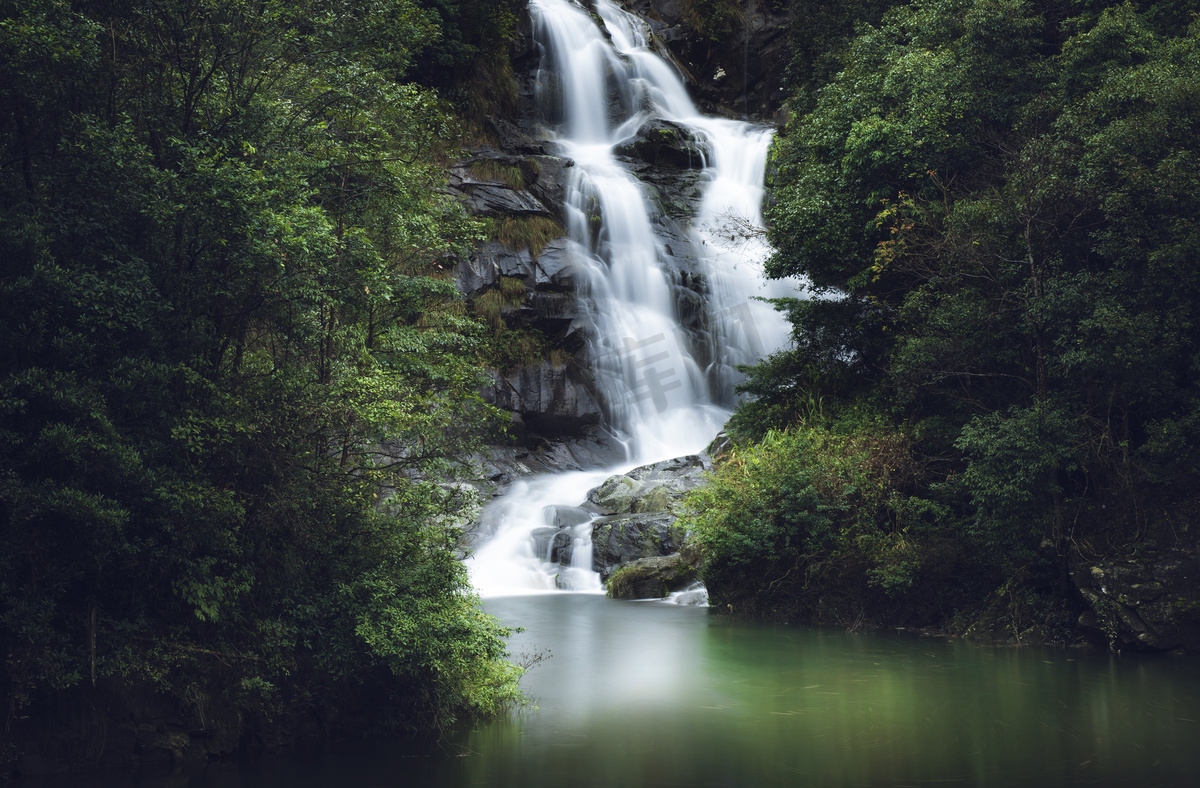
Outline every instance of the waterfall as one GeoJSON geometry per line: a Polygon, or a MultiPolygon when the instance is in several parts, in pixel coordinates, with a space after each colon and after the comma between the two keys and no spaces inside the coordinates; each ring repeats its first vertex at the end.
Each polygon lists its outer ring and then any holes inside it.
{"type": "Polygon", "coordinates": [[[750,363],[787,342],[789,325],[770,305],[754,299],[796,294],[795,282],[765,282],[760,268],[769,250],[761,237],[763,180],[772,131],[749,123],[703,116],[696,108],[674,66],[651,50],[648,25],[608,0],[594,0],[596,19],[572,0],[530,0],[535,41],[543,54],[536,86],[547,138],[572,160],[565,211],[574,260],[580,271],[579,297],[592,327],[587,354],[607,413],[607,425],[626,448],[626,462],[618,467],[537,477],[518,482],[485,512],[495,535],[466,562],[475,587],[488,595],[556,589],[600,591],[599,576],[591,570],[590,523],[571,510],[607,477],[647,463],[702,451],[731,414],[737,365],[750,363]],[[644,123],[665,120],[690,130],[701,152],[703,193],[687,240],[705,285],[704,332],[687,332],[681,322],[677,283],[671,280],[673,258],[682,254],[655,229],[658,212],[645,187],[614,154],[614,149],[634,139],[644,123]],[[534,549],[533,531],[566,524],[574,542],[571,567],[563,573],[534,549]]]}

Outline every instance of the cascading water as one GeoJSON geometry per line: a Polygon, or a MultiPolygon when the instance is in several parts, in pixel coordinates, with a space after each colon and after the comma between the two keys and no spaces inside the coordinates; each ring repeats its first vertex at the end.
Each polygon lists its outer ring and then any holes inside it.
{"type": "Polygon", "coordinates": [[[591,568],[590,523],[572,508],[607,477],[650,462],[700,452],[730,416],[737,365],[749,363],[786,343],[789,326],[770,305],[754,299],[795,294],[795,283],[765,283],[760,268],[768,250],[761,238],[745,229],[760,227],[763,180],[771,131],[748,123],[703,116],[695,107],[674,67],[650,50],[646,23],[606,0],[593,4],[603,26],[571,0],[530,0],[536,40],[543,53],[537,93],[548,125],[546,133],[573,162],[565,209],[574,258],[581,273],[579,299],[587,307],[592,328],[588,352],[611,430],[625,446],[627,459],[620,467],[544,476],[518,482],[486,512],[495,533],[467,562],[473,584],[485,596],[557,589],[600,591],[599,577],[591,568]],[[674,252],[655,230],[656,211],[642,183],[614,156],[614,148],[633,138],[647,121],[658,118],[690,129],[704,150],[704,191],[694,219],[690,239],[705,282],[705,337],[690,336],[681,323],[675,291],[668,277],[674,252]],[[534,551],[533,529],[565,524],[574,542],[571,567],[565,572],[534,551]]]}

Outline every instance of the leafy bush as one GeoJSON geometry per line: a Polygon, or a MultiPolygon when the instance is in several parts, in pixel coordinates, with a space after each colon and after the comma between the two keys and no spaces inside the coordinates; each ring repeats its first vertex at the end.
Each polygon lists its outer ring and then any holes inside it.
{"type": "Polygon", "coordinates": [[[855,621],[867,608],[872,619],[903,603],[913,610],[910,616],[929,617],[928,607],[942,604],[941,600],[928,598],[921,584],[953,568],[960,559],[945,552],[944,535],[952,518],[944,505],[912,495],[922,482],[923,469],[912,457],[909,439],[902,433],[874,425],[843,425],[845,432],[811,426],[768,432],[759,442],[731,453],[703,487],[687,496],[681,524],[691,532],[690,542],[702,557],[701,569],[713,606],[741,615],[815,621],[855,621]],[[928,568],[925,563],[935,555],[939,564],[928,568]]]}

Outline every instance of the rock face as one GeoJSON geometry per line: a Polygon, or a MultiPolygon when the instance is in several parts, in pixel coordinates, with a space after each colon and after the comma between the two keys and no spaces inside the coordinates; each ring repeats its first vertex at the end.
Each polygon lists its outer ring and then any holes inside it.
{"type": "Polygon", "coordinates": [[[608,596],[618,599],[637,599],[662,598],[675,591],[681,591],[689,587],[696,579],[696,568],[675,553],[670,555],[645,558],[634,561],[623,567],[610,578],[608,585],[608,596]]]}
{"type": "MultiPolygon", "coordinates": [[[[587,252],[564,236],[539,244],[536,252],[528,246],[513,247],[497,241],[485,242],[455,268],[458,288],[468,300],[505,294],[500,317],[508,327],[542,336],[546,347],[559,351],[556,364],[548,358],[531,360],[513,368],[493,371],[495,383],[481,393],[487,401],[514,414],[513,437],[529,445],[542,445],[548,440],[582,436],[602,419],[597,395],[588,376],[579,372],[584,366],[572,357],[583,347],[585,310],[574,294],[580,257],[587,252]],[[513,301],[511,280],[520,282],[513,301]]],[[[501,222],[531,223],[539,235],[561,227],[566,184],[573,161],[545,153],[545,145],[537,142],[511,122],[499,118],[492,122],[496,135],[510,148],[506,152],[484,147],[452,168],[449,188],[458,194],[471,213],[501,222]]]]}
{"type": "Polygon", "coordinates": [[[1200,557],[1189,551],[1170,549],[1155,552],[1148,560],[1123,559],[1088,562],[1077,552],[1071,556],[1072,578],[1078,590],[1091,607],[1080,616],[1079,627],[1110,648],[1129,648],[1155,650],[1183,649],[1189,652],[1200,651],[1200,557]]]}
{"type": "Polygon", "coordinates": [[[731,35],[718,41],[701,37],[687,25],[684,6],[679,0],[634,0],[629,5],[648,20],[657,43],[670,53],[690,79],[690,85],[700,107],[706,112],[754,117],[770,121],[779,112],[785,95],[782,83],[783,75],[790,57],[787,46],[790,18],[786,12],[774,12],[770,0],[750,0],[746,3],[744,16],[731,35]]]}
{"type": "MultiPolygon", "coordinates": [[[[497,242],[485,243],[456,269],[459,288],[465,295],[475,296],[496,285],[501,277],[520,279],[531,292],[536,293],[545,291],[568,294],[574,289],[576,265],[572,256],[578,252],[567,238],[551,240],[535,258],[528,249],[513,250],[497,242]]],[[[527,300],[536,302],[536,296],[527,293],[527,300]]]]}
{"type": "Polygon", "coordinates": [[[567,367],[557,367],[548,360],[537,366],[522,366],[506,372],[494,372],[495,384],[483,391],[484,398],[500,407],[520,415],[525,425],[539,434],[568,435],[582,434],[585,427],[599,423],[602,413],[600,406],[589,388],[567,367]]]}

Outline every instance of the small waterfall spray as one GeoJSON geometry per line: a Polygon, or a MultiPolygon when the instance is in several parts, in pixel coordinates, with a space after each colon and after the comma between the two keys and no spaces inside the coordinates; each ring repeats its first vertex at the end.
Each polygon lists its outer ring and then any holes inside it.
{"type": "Polygon", "coordinates": [[[495,533],[467,562],[475,588],[488,595],[562,589],[600,591],[599,576],[591,569],[590,526],[586,520],[568,526],[576,545],[569,570],[561,572],[534,549],[533,530],[552,527],[562,508],[572,508],[608,476],[651,462],[701,451],[731,413],[737,365],[750,363],[787,342],[788,324],[770,305],[754,299],[795,294],[795,283],[765,282],[760,268],[768,250],[759,234],[745,230],[762,226],[763,181],[771,130],[747,123],[703,116],[695,107],[674,67],[651,50],[647,24],[607,0],[596,0],[594,7],[605,29],[572,0],[530,0],[535,37],[544,54],[536,88],[549,138],[574,162],[567,190],[567,227],[581,280],[579,298],[586,305],[592,329],[588,352],[611,429],[626,447],[627,461],[618,467],[578,473],[554,474],[521,481],[486,511],[495,533]],[[642,183],[614,156],[614,148],[632,139],[647,121],[658,118],[689,128],[705,149],[702,196],[690,238],[706,281],[705,338],[699,340],[684,329],[668,273],[673,253],[654,229],[655,210],[642,183]]]}

